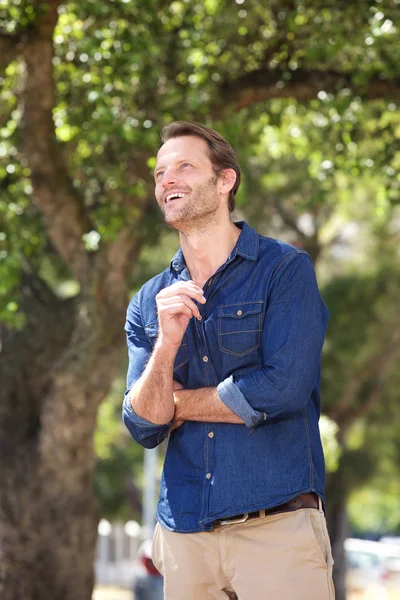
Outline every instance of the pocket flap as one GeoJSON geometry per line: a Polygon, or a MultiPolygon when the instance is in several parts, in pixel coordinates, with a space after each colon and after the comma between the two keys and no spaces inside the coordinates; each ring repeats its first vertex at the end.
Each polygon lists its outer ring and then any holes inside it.
{"type": "Polygon", "coordinates": [[[262,312],[263,306],[263,301],[248,302],[238,303],[226,305],[219,306],[219,316],[239,319],[243,318],[249,315],[256,314],[262,312]]]}

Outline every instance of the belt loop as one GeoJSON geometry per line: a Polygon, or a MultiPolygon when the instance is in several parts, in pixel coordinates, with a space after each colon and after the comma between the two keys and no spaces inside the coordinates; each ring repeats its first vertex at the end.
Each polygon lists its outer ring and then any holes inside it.
{"type": "Polygon", "coordinates": [[[321,512],[323,512],[323,508],[322,501],[319,495],[318,497],[318,510],[321,512]]]}
{"type": "Polygon", "coordinates": [[[259,514],[260,518],[265,518],[265,509],[260,509],[259,514]]]}

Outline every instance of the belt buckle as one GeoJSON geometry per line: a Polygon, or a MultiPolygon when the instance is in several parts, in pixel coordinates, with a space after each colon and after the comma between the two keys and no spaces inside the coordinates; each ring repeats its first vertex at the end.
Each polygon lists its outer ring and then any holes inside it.
{"type": "Polygon", "coordinates": [[[243,523],[247,521],[249,516],[249,513],[245,513],[240,517],[239,517],[236,519],[232,519],[220,520],[219,523],[220,526],[235,524],[243,523]]]}

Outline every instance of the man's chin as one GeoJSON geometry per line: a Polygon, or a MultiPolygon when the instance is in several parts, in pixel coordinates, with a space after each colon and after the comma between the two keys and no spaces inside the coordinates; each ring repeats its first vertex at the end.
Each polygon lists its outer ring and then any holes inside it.
{"type": "Polygon", "coordinates": [[[170,226],[175,228],[179,225],[183,224],[188,220],[186,216],[173,211],[168,212],[166,211],[165,210],[164,215],[165,223],[170,226]]]}
{"type": "Polygon", "coordinates": [[[176,230],[180,231],[180,226],[182,225],[181,221],[178,220],[169,216],[167,218],[164,214],[164,221],[167,226],[176,230]]]}

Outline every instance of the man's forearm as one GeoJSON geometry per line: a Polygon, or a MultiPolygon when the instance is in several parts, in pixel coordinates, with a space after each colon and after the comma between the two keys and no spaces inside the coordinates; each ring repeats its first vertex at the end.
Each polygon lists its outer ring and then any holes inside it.
{"type": "Polygon", "coordinates": [[[189,390],[179,390],[174,393],[175,407],[175,412],[174,421],[184,421],[219,422],[237,424],[242,424],[245,422],[228,408],[221,400],[218,394],[216,387],[208,387],[189,390]]]}
{"type": "Polygon", "coordinates": [[[177,347],[167,346],[157,342],[147,365],[141,377],[134,385],[129,393],[129,397],[133,410],[140,416],[155,424],[167,424],[173,419],[175,410],[173,391],[173,370],[177,347]]]}

